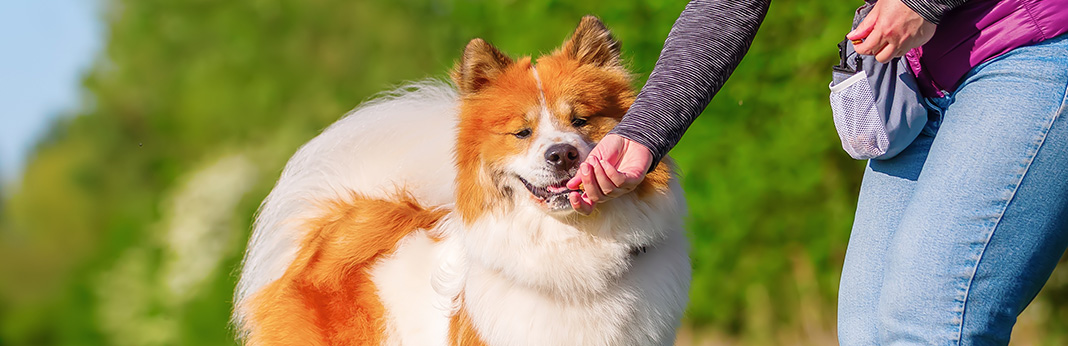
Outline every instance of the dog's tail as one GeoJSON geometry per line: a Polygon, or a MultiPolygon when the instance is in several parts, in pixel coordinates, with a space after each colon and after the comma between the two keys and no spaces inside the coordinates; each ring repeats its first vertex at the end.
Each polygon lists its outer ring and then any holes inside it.
{"type": "Polygon", "coordinates": [[[281,277],[294,260],[308,230],[305,226],[309,221],[323,216],[323,202],[343,200],[355,194],[371,198],[388,199],[402,189],[422,205],[437,206],[452,203],[454,192],[455,169],[452,161],[458,110],[458,97],[454,87],[444,82],[433,80],[409,84],[380,95],[356,108],[299,149],[286,165],[276,185],[264,201],[258,211],[245,255],[238,285],[235,291],[233,321],[241,334],[247,333],[248,313],[242,307],[248,299],[265,286],[281,277]]]}

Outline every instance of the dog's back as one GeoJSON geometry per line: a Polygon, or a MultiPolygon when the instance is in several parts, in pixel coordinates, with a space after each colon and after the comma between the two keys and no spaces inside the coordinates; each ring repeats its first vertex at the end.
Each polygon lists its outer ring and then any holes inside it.
{"type": "Polygon", "coordinates": [[[377,257],[393,253],[400,240],[413,231],[433,228],[446,212],[435,207],[451,204],[454,197],[455,168],[452,161],[455,136],[457,97],[453,88],[442,82],[424,82],[406,86],[362,105],[305,145],[291,158],[274,189],[263,203],[256,219],[235,298],[235,322],[247,344],[375,344],[382,333],[382,297],[376,295],[369,266],[377,257]]]}

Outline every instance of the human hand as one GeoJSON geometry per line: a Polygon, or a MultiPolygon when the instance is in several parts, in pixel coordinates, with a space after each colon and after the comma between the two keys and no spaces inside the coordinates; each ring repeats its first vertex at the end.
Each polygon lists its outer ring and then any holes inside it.
{"type": "Polygon", "coordinates": [[[918,47],[930,40],[935,31],[936,25],[923,19],[922,17],[899,0],[881,0],[876,2],[873,9],[857,27],[846,36],[849,40],[853,41],[856,52],[863,55],[874,55],[879,62],[885,63],[893,58],[902,56],[911,49],[918,47]],[[863,39],[861,43],[856,42],[863,39]]]}
{"type": "Polygon", "coordinates": [[[569,189],[576,190],[582,185],[584,192],[572,191],[569,195],[569,200],[573,208],[580,213],[588,215],[593,211],[595,204],[603,202],[622,195],[633,190],[644,178],[652,160],[652,153],[648,148],[636,142],[614,134],[608,134],[599,142],[580,166],[578,174],[566,183],[569,189]]]}

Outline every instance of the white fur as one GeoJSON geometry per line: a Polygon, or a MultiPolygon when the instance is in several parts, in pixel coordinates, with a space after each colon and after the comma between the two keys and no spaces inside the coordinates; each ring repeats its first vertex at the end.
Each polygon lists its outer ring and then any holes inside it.
{"type": "Polygon", "coordinates": [[[321,202],[348,198],[352,191],[371,197],[387,198],[399,187],[404,187],[425,205],[444,205],[453,200],[455,169],[452,159],[458,110],[458,97],[454,88],[440,81],[426,81],[405,86],[383,95],[356,108],[299,149],[286,165],[275,187],[260,207],[246,253],[240,279],[235,294],[235,322],[241,327],[246,321],[242,304],[263,286],[279,278],[294,259],[305,231],[298,228],[301,221],[318,216],[321,202]]]}
{"type": "Polygon", "coordinates": [[[444,248],[434,242],[425,231],[417,231],[401,240],[393,254],[381,259],[370,269],[371,277],[377,287],[379,298],[386,308],[388,337],[386,345],[445,345],[443,336],[448,334],[448,325],[451,307],[442,305],[442,297],[435,292],[431,281],[444,248]]]}
{"type": "MultiPolygon", "coordinates": [[[[559,176],[560,172],[555,172],[553,168],[546,164],[545,153],[552,146],[556,144],[568,144],[576,148],[580,157],[585,158],[590,152],[595,144],[588,142],[569,124],[562,124],[554,119],[545,97],[541,81],[535,67],[530,68],[539,92],[539,104],[537,109],[527,116],[529,121],[537,123],[536,130],[532,133],[531,143],[527,151],[521,155],[516,156],[506,162],[504,169],[521,177],[527,181],[537,186],[547,186],[557,184],[562,180],[566,180],[577,172],[577,165],[568,172],[566,179],[559,176]]],[[[521,198],[520,203],[531,202],[538,204],[543,203],[553,211],[573,212],[565,195],[543,201],[536,201],[532,198],[521,198]]],[[[525,188],[521,182],[515,179],[506,179],[514,191],[524,194],[525,188]]]]}
{"type": "MultiPolygon", "coordinates": [[[[446,345],[449,317],[463,307],[489,345],[670,345],[687,300],[690,273],[687,246],[682,226],[685,203],[678,183],[672,179],[669,193],[655,193],[640,198],[633,193],[600,205],[593,216],[546,211],[544,205],[534,204],[521,186],[515,190],[515,203],[497,206],[466,225],[452,212],[432,230],[417,231],[402,240],[394,253],[379,260],[369,270],[387,313],[387,345],[446,345]],[[631,250],[645,246],[646,252],[633,255],[631,250]]],[[[314,202],[346,197],[348,190],[386,199],[397,186],[403,186],[425,206],[451,208],[456,173],[452,157],[455,135],[457,97],[451,87],[438,83],[420,83],[412,89],[358,108],[300,149],[286,167],[279,182],[260,209],[237,292],[235,318],[239,325],[245,322],[241,304],[264,285],[280,277],[294,257],[303,233],[293,225],[317,214],[314,202]]],[[[522,175],[542,169],[544,146],[561,141],[573,143],[585,158],[592,144],[549,123],[551,130],[538,136],[528,153],[516,157],[506,168],[522,175]]],[[[541,122],[551,115],[542,101],[541,122]]]]}
{"type": "MultiPolygon", "coordinates": [[[[533,134],[533,141],[528,151],[522,155],[515,157],[508,165],[510,170],[523,173],[524,177],[533,183],[544,175],[548,168],[545,164],[545,158],[544,154],[549,147],[555,144],[569,144],[577,148],[581,157],[585,157],[592,149],[592,143],[588,143],[577,132],[572,129],[561,128],[560,124],[554,120],[545,97],[541,81],[535,68],[531,66],[531,71],[539,91],[539,106],[536,112],[530,115],[537,124],[537,130],[533,134]]],[[[545,183],[555,183],[555,181],[545,181],[545,183]]]]}
{"type": "MultiPolygon", "coordinates": [[[[628,195],[599,206],[597,218],[604,222],[576,222],[582,226],[581,230],[530,206],[518,207],[515,212],[483,218],[463,233],[468,270],[463,293],[466,308],[490,345],[670,345],[674,339],[674,332],[686,304],[690,273],[687,245],[681,226],[682,199],[676,194],[658,196],[647,202],[628,195]],[[647,252],[630,257],[631,247],[646,243],[647,252]]],[[[673,192],[680,192],[679,185],[672,183],[673,192]]]]}

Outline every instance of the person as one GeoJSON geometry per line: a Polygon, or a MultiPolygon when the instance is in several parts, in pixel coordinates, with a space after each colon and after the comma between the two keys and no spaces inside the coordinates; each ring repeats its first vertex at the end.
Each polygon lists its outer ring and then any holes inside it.
{"type": "MultiPolygon", "coordinates": [[[[866,166],[839,289],[838,329],[840,345],[1006,345],[1017,316],[1035,298],[1068,246],[1068,40],[1068,0],[880,0],[857,28],[848,34],[858,54],[873,55],[881,62],[904,56],[914,71],[932,114],[921,135],[901,153],[887,160],[870,160],[866,166]]],[[[568,194],[573,209],[590,214],[596,205],[631,191],[681,137],[744,56],[769,6],[769,1],[708,1],[690,1],[670,32],[652,75],[623,119],[591,152],[567,187],[584,191],[568,194]]]]}

